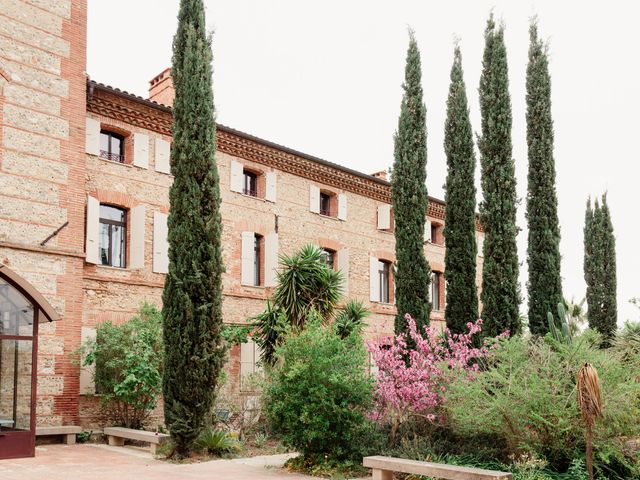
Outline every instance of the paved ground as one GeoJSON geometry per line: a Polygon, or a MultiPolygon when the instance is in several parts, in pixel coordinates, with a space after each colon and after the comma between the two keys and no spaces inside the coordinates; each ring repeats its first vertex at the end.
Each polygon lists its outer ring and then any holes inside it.
{"type": "Polygon", "coordinates": [[[56,444],[36,447],[36,458],[13,460],[0,460],[0,480],[104,480],[108,479],[125,480],[133,479],[140,480],[169,480],[241,480],[245,479],[260,480],[310,480],[307,476],[289,473],[280,468],[290,455],[278,455],[229,460],[220,460],[189,464],[173,464],[153,459],[148,452],[127,447],[110,447],[106,445],[90,444],[68,446],[56,444]]]}

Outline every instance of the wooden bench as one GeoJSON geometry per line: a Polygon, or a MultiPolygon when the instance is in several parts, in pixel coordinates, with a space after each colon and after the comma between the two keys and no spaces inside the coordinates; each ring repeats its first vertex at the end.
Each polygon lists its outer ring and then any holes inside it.
{"type": "Polygon", "coordinates": [[[43,426],[41,427],[36,427],[36,436],[52,436],[54,435],[63,436],[64,443],[71,445],[76,443],[76,435],[82,431],[82,428],[78,426],[43,426]]]}
{"type": "Polygon", "coordinates": [[[164,442],[170,436],[166,434],[133,429],[118,427],[105,427],[103,432],[108,438],[108,444],[111,446],[124,446],[124,440],[127,439],[150,443],[150,452],[155,455],[157,446],[164,442]]]}
{"type": "Polygon", "coordinates": [[[370,456],[363,459],[364,466],[372,469],[373,476],[373,480],[392,480],[393,476],[393,472],[400,472],[409,474],[430,476],[438,479],[457,480],[510,480],[513,478],[511,473],[464,467],[396,458],[381,456],[370,456]]]}

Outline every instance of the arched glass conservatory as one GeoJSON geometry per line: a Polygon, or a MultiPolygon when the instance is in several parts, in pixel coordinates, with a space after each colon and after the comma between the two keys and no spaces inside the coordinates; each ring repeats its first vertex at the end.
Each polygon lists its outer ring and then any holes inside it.
{"type": "Polygon", "coordinates": [[[59,318],[57,314],[40,293],[29,283],[7,267],[0,264],[0,459],[34,456],[35,450],[35,424],[37,357],[38,322],[53,321],[59,318]]]}

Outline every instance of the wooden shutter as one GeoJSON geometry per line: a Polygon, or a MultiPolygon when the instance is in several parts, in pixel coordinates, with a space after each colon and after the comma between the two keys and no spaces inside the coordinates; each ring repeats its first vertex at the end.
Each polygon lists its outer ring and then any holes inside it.
{"type": "Polygon", "coordinates": [[[337,251],[337,269],[342,272],[343,275],[342,292],[344,295],[348,295],[349,287],[349,252],[348,248],[343,248],[337,251]]]}
{"type": "Polygon", "coordinates": [[[243,165],[236,161],[231,160],[230,169],[230,187],[231,191],[241,193],[243,192],[243,165]]]}
{"type": "Polygon", "coordinates": [[[320,213],[320,188],[314,185],[310,185],[309,194],[309,210],[313,213],[320,213]]]}
{"type": "Polygon", "coordinates": [[[154,213],[153,236],[153,272],[158,273],[168,273],[168,266],[169,262],[168,253],[168,218],[167,214],[156,211],[154,213]]]}
{"type": "Polygon", "coordinates": [[[86,121],[85,142],[85,152],[94,155],[100,155],[100,122],[94,119],[86,117],[86,121]]]}
{"type": "Polygon", "coordinates": [[[338,195],[338,216],[337,214],[338,219],[343,220],[347,220],[347,198],[346,194],[343,193],[338,195]]]}
{"type": "Polygon", "coordinates": [[[266,186],[265,193],[265,200],[272,202],[276,202],[276,179],[277,177],[275,172],[267,172],[265,175],[265,182],[266,186]]]}
{"type": "Polygon", "coordinates": [[[241,343],[240,360],[240,386],[241,390],[246,390],[249,386],[247,384],[248,376],[251,375],[257,371],[257,361],[258,357],[257,352],[257,345],[253,339],[249,338],[246,343],[241,343]]]}
{"type": "Polygon", "coordinates": [[[145,252],[145,220],[146,210],[144,204],[131,208],[130,223],[130,267],[134,269],[139,269],[144,268],[145,252]]]}
{"type": "Polygon", "coordinates": [[[133,159],[133,165],[141,168],[148,169],[149,161],[149,139],[148,135],[140,133],[135,133],[133,137],[133,148],[134,152],[133,159]]]}
{"type": "Polygon", "coordinates": [[[100,202],[95,198],[88,195],[87,200],[86,236],[86,263],[100,264],[99,245],[99,228],[100,202]]]}
{"type": "Polygon", "coordinates": [[[378,205],[377,216],[377,228],[381,230],[389,230],[391,227],[391,206],[388,204],[378,205]]]}
{"type": "Polygon", "coordinates": [[[266,234],[264,243],[265,247],[265,267],[264,284],[268,287],[272,287],[277,285],[278,250],[278,233],[271,233],[267,235],[266,234]]]}
{"type": "Polygon", "coordinates": [[[484,241],[485,237],[484,233],[480,232],[477,232],[476,236],[477,240],[477,252],[478,256],[483,257],[484,257],[484,251],[483,253],[484,245],[484,241]]]}
{"type": "Polygon", "coordinates": [[[431,233],[431,221],[428,219],[425,220],[424,233],[424,241],[427,242],[432,242],[431,233]]]}
{"type": "Polygon", "coordinates": [[[255,233],[246,231],[241,233],[241,284],[254,286],[255,277],[255,271],[254,258],[255,254],[254,250],[255,244],[255,233]]]}
{"type": "Polygon", "coordinates": [[[169,174],[170,172],[170,143],[160,138],[155,138],[155,170],[159,172],[169,174]]]}
{"type": "MultiPolygon", "coordinates": [[[[95,395],[95,382],[94,380],[95,364],[87,365],[81,364],[79,379],[80,394],[95,395]]],[[[81,327],[81,344],[83,344],[87,341],[96,340],[96,328],[92,327],[81,327]]],[[[84,354],[81,360],[84,360],[85,356],[84,354]]]]}
{"type": "Polygon", "coordinates": [[[379,260],[374,257],[370,257],[370,301],[375,302],[379,302],[380,300],[379,269],[379,260]]]}

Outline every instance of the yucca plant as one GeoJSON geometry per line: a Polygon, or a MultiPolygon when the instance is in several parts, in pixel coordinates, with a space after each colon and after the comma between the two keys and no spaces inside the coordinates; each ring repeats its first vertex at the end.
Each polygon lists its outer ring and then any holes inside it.
{"type": "Polygon", "coordinates": [[[596,370],[590,363],[585,363],[578,372],[577,377],[577,394],[578,404],[581,415],[586,427],[586,462],[590,480],[593,480],[592,437],[592,430],[596,419],[602,416],[602,401],[598,375],[596,370]]]}
{"type": "Polygon", "coordinates": [[[363,320],[369,315],[368,311],[360,300],[352,300],[354,299],[348,301],[344,307],[337,312],[334,323],[337,334],[342,338],[346,338],[354,332],[361,333],[364,326],[363,320]]]}
{"type": "Polygon", "coordinates": [[[626,322],[624,328],[618,332],[614,340],[613,345],[614,350],[620,354],[622,358],[626,360],[634,356],[640,355],[640,322],[626,322]]]}
{"type": "Polygon", "coordinates": [[[256,331],[254,338],[260,347],[263,361],[266,365],[273,366],[275,361],[275,350],[280,344],[287,330],[299,331],[303,329],[310,316],[317,317],[325,324],[335,319],[337,331],[345,339],[351,331],[357,328],[367,313],[362,303],[354,301],[347,302],[344,308],[336,311],[342,295],[343,273],[329,267],[323,259],[323,250],[310,243],[292,255],[281,255],[280,260],[281,269],[278,273],[278,284],[275,289],[271,300],[267,302],[265,310],[251,319],[256,331]]]}
{"type": "Polygon", "coordinates": [[[202,432],[197,439],[194,445],[197,449],[206,451],[208,453],[214,455],[220,455],[226,453],[233,453],[238,451],[242,448],[240,442],[229,435],[226,431],[209,427],[202,432]]]}

